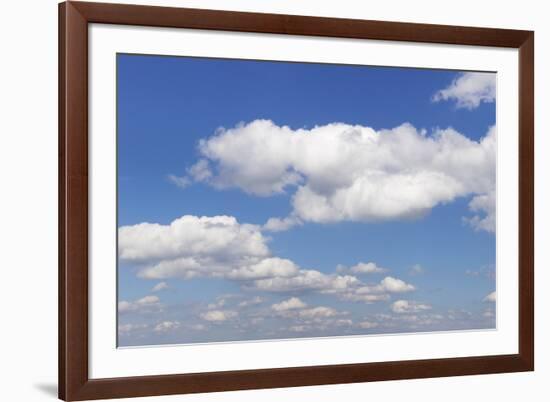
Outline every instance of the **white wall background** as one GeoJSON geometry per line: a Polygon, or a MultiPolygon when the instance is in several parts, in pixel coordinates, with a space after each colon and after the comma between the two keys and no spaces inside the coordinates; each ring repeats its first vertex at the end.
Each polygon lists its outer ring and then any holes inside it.
{"type": "MultiPolygon", "coordinates": [[[[8,401],[55,401],[57,374],[57,5],[55,0],[27,0],[1,2],[0,47],[0,314],[0,399],[8,401]]],[[[220,402],[293,401],[376,400],[441,401],[487,400],[510,401],[547,401],[549,392],[547,382],[550,377],[550,315],[544,310],[550,303],[545,287],[550,280],[550,251],[547,225],[550,215],[550,186],[547,177],[550,166],[550,139],[549,94],[542,89],[550,87],[550,79],[546,73],[550,70],[550,26],[545,1],[524,0],[520,2],[463,0],[458,3],[433,0],[393,0],[366,2],[354,0],[261,0],[136,0],[122,2],[234,10],[464,25],[526,29],[536,30],[536,322],[536,373],[507,374],[435,379],[238,392],[137,399],[145,401],[220,402]]]]}

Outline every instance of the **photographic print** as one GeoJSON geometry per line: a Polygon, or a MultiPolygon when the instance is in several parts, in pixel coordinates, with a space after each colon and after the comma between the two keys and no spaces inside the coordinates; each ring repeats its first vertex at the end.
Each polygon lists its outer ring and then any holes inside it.
{"type": "Polygon", "coordinates": [[[118,346],[135,346],[246,341],[495,329],[496,273],[496,73],[373,66],[124,54],[117,54],[117,118],[118,346]]]}

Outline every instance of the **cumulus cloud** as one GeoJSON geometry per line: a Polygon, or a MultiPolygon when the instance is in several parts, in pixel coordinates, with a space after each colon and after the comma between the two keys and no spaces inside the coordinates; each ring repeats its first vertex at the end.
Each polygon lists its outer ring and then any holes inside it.
{"type": "Polygon", "coordinates": [[[267,231],[276,232],[285,231],[295,226],[300,225],[303,223],[301,220],[294,216],[290,216],[285,218],[276,218],[274,217],[269,219],[263,226],[263,230],[267,231]]]}
{"type": "Polygon", "coordinates": [[[486,302],[496,302],[496,291],[494,291],[487,295],[483,300],[486,302]]]}
{"type": "Polygon", "coordinates": [[[143,312],[156,310],[157,312],[161,307],[160,300],[157,296],[149,295],[134,301],[125,301],[125,300],[118,302],[118,309],[119,313],[136,312],[143,312]]]}
{"type": "Polygon", "coordinates": [[[360,284],[360,282],[356,277],[347,275],[326,274],[319,271],[303,269],[297,272],[296,275],[287,277],[274,277],[257,280],[252,283],[251,287],[259,290],[271,292],[286,292],[293,291],[314,290],[323,291],[328,293],[341,291],[360,284]]]}
{"type": "MultiPolygon", "coordinates": [[[[492,129],[479,141],[474,141],[452,129],[438,130],[431,137],[407,123],[393,129],[376,131],[370,127],[337,123],[306,129],[293,130],[286,126],[278,126],[269,120],[256,120],[227,130],[220,130],[211,137],[200,142],[199,150],[203,157],[198,163],[201,171],[206,170],[200,180],[220,189],[237,188],[258,196],[269,196],[286,192],[294,192],[291,199],[293,210],[289,218],[274,218],[266,223],[265,230],[284,230],[299,222],[313,222],[324,223],[344,221],[369,222],[373,221],[411,219],[421,217],[437,205],[448,203],[459,197],[491,194],[495,187],[495,165],[496,129],[492,129]]],[[[200,169],[197,164],[191,169],[200,169]]]]}
{"type": "Polygon", "coordinates": [[[392,304],[391,308],[393,312],[398,313],[415,313],[432,309],[430,305],[417,302],[413,301],[401,300],[397,300],[392,304]]]}
{"type": "MultiPolygon", "coordinates": [[[[313,269],[302,268],[291,260],[273,256],[259,226],[239,223],[234,217],[225,216],[209,217],[184,216],[167,225],[144,223],[131,226],[124,226],[119,229],[119,254],[121,259],[136,266],[139,277],[147,279],[164,279],[173,278],[190,279],[198,277],[217,278],[241,282],[242,287],[251,290],[267,292],[286,292],[309,291],[334,295],[340,299],[369,303],[388,299],[391,293],[409,292],[415,289],[413,285],[407,283],[400,279],[388,276],[376,284],[370,285],[364,283],[353,274],[386,272],[386,268],[382,268],[373,263],[359,263],[348,269],[348,273],[326,273],[313,269]]],[[[211,308],[222,308],[224,300],[218,300],[211,308]]],[[[154,288],[164,288],[162,282],[154,288]]]]}
{"type": "Polygon", "coordinates": [[[467,73],[462,73],[446,88],[439,91],[433,96],[432,100],[436,102],[450,100],[455,101],[458,108],[465,108],[471,110],[477,108],[482,103],[494,102],[496,95],[496,73],[487,73],[469,72],[467,73]]]}
{"type": "Polygon", "coordinates": [[[180,323],[177,321],[163,321],[155,326],[154,331],[157,332],[168,332],[176,329],[180,327],[180,323]]]}
{"type": "Polygon", "coordinates": [[[414,286],[400,279],[389,276],[387,276],[377,284],[373,285],[364,285],[346,290],[340,294],[340,298],[350,301],[355,301],[367,303],[371,303],[381,301],[385,301],[390,299],[390,294],[395,293],[402,293],[411,292],[415,290],[414,286]]]}
{"type": "MultiPolygon", "coordinates": [[[[277,304],[272,305],[272,308],[278,316],[294,319],[308,324],[315,323],[336,324],[335,317],[340,317],[350,314],[347,312],[341,312],[332,307],[322,306],[309,307],[299,299],[294,297],[277,304]]],[[[342,321],[337,325],[345,325],[346,323],[342,321]]]]}
{"type": "Polygon", "coordinates": [[[495,232],[496,224],[496,206],[495,191],[491,191],[491,192],[473,197],[469,204],[469,209],[477,214],[470,218],[464,218],[475,230],[482,230],[490,232],[495,232]],[[480,212],[484,213],[481,215],[478,213],[480,212]]]}
{"type": "Polygon", "coordinates": [[[282,277],[282,278],[295,276],[299,271],[299,270],[296,264],[290,260],[276,257],[270,257],[253,264],[244,266],[230,270],[227,274],[227,277],[231,279],[253,279],[271,277],[282,277]]]}
{"type": "Polygon", "coordinates": [[[405,282],[405,281],[390,276],[386,276],[374,289],[376,291],[383,292],[396,293],[400,293],[409,292],[415,290],[414,286],[405,282]]]}
{"type": "Polygon", "coordinates": [[[152,292],[157,292],[168,288],[168,284],[165,282],[159,282],[159,283],[155,285],[152,289],[152,292]]]}
{"type": "Polygon", "coordinates": [[[122,324],[118,326],[118,331],[119,335],[126,336],[131,334],[136,331],[143,330],[148,328],[148,324],[139,324],[125,323],[127,324],[122,324]]]}
{"type": "Polygon", "coordinates": [[[144,223],[119,228],[119,255],[121,260],[141,266],[139,277],[150,279],[165,279],[175,277],[186,279],[197,277],[228,277],[236,279],[256,278],[274,274],[283,275],[296,270],[291,261],[275,258],[271,258],[266,239],[255,225],[240,224],[233,216],[198,217],[186,215],[167,225],[144,223]]]}
{"type": "Polygon", "coordinates": [[[200,317],[204,320],[212,322],[220,322],[232,319],[238,316],[238,312],[230,310],[210,310],[212,311],[208,311],[201,314],[200,317]]]}
{"type": "Polygon", "coordinates": [[[278,312],[283,311],[287,311],[289,310],[305,308],[308,305],[296,297],[291,297],[290,299],[282,301],[281,303],[273,304],[271,307],[273,310],[278,312]]]}
{"type": "Polygon", "coordinates": [[[387,270],[388,269],[377,266],[374,262],[363,263],[361,262],[351,267],[350,270],[353,273],[383,273],[387,271],[387,270]]]}
{"type": "Polygon", "coordinates": [[[376,263],[372,262],[360,262],[350,267],[340,264],[336,267],[336,271],[340,274],[352,274],[356,275],[369,274],[381,274],[389,271],[389,269],[380,267],[376,263]]]}
{"type": "Polygon", "coordinates": [[[335,316],[339,314],[338,311],[333,308],[329,307],[322,306],[318,306],[312,308],[300,310],[298,312],[298,316],[301,318],[309,319],[326,318],[335,316]]]}
{"type": "Polygon", "coordinates": [[[216,256],[220,259],[227,259],[244,254],[250,256],[263,257],[269,254],[265,239],[256,226],[238,223],[234,217],[227,216],[201,217],[186,215],[173,221],[168,226],[155,223],[142,223],[130,226],[119,227],[119,255],[122,260],[130,262],[146,262],[157,259],[184,259],[188,265],[192,266],[195,258],[216,256]]]}

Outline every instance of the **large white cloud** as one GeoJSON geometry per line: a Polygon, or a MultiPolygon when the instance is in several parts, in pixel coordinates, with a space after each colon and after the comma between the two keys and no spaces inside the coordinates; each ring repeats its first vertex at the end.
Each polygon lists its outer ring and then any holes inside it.
{"type": "Polygon", "coordinates": [[[460,74],[448,87],[439,91],[432,97],[435,102],[441,101],[452,100],[456,102],[457,107],[471,109],[477,108],[483,102],[494,102],[496,94],[496,73],[487,73],[470,72],[460,74]]]}
{"type": "MultiPolygon", "coordinates": [[[[203,158],[189,171],[199,170],[202,174],[190,176],[196,180],[205,182],[217,188],[238,188],[250,194],[268,196],[291,190],[293,211],[288,219],[271,219],[265,226],[266,230],[283,230],[305,221],[320,222],[356,221],[362,222],[416,218],[428,212],[437,205],[447,203],[464,196],[484,196],[492,193],[495,188],[495,166],[496,130],[492,127],[481,141],[474,141],[452,129],[439,130],[430,136],[407,123],[390,130],[376,131],[369,127],[337,123],[306,129],[293,130],[286,126],[279,126],[268,120],[257,120],[228,130],[220,130],[213,136],[200,142],[199,150],[203,158]]],[[[487,206],[473,201],[472,211],[489,213],[487,206]]]]}

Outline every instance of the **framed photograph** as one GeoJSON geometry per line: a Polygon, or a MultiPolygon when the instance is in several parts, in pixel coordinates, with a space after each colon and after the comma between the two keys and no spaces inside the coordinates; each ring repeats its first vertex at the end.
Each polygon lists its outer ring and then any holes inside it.
{"type": "Polygon", "coordinates": [[[59,397],[65,401],[526,371],[534,370],[533,184],[534,32],[527,31],[65,1],[59,10],[59,397]]]}

